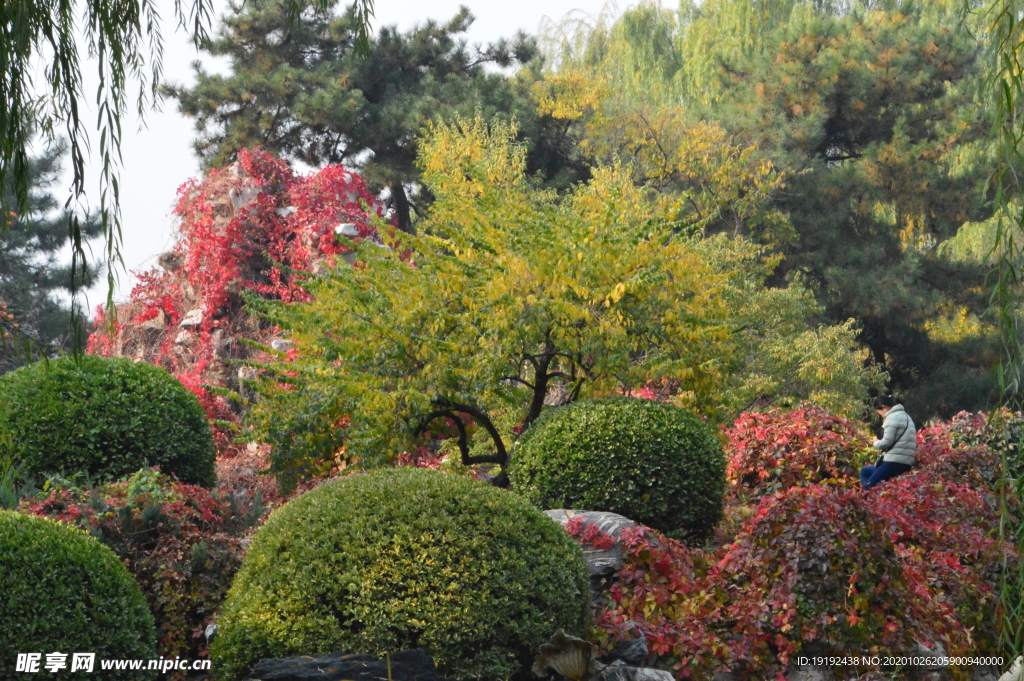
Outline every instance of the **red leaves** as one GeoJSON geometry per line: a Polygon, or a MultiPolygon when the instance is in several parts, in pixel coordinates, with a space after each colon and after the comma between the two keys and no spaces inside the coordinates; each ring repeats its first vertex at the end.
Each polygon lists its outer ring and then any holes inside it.
{"type": "Polygon", "coordinates": [[[725,433],[729,439],[727,478],[731,485],[744,487],[758,495],[767,494],[797,485],[818,482],[827,479],[854,475],[854,452],[867,445],[867,438],[849,421],[818,407],[809,406],[786,412],[775,410],[762,413],[743,413],[725,433]]]}
{"type": "Polygon", "coordinates": [[[27,500],[19,507],[22,511],[71,523],[87,530],[113,549],[126,564],[146,596],[157,623],[159,635],[159,652],[165,657],[195,657],[205,654],[205,640],[193,634],[202,631],[225,596],[242,557],[242,535],[256,519],[244,517],[252,508],[251,502],[239,504],[240,497],[223,498],[205,489],[146,472],[127,482],[112,483],[92,490],[61,489],[40,500],[27,500]]]}
{"type": "Polygon", "coordinates": [[[947,426],[919,432],[920,466],[865,493],[855,478],[846,477],[853,452],[866,441],[852,425],[813,407],[788,413],[744,414],[730,430],[730,481],[759,495],[756,507],[741,513],[737,494],[726,516],[739,521],[732,539],[712,553],[688,549],[643,527],[621,533],[626,560],[610,593],[615,607],[599,617],[598,624],[609,638],[625,636],[630,625],[645,632],[653,650],[682,678],[706,675],[722,667],[742,666],[754,679],[781,674],[806,642],[813,641],[831,651],[907,651],[914,640],[941,642],[948,651],[968,652],[993,648],[998,569],[1004,555],[1014,560],[1013,547],[994,538],[998,514],[987,471],[994,454],[975,442],[956,447],[947,426]]]}
{"type": "Polygon", "coordinates": [[[183,183],[174,213],[180,221],[178,240],[172,252],[160,258],[165,269],[143,273],[111,334],[98,312],[96,330],[89,339],[89,352],[130,356],[167,368],[198,396],[208,416],[214,423],[218,452],[232,451],[232,429],[216,424],[237,422],[237,413],[225,399],[205,386],[238,390],[237,368],[226,366],[225,359],[248,359],[257,351],[243,345],[242,339],[266,344],[276,331],[267,323],[253,318],[244,308],[240,293],[247,289],[266,299],[296,302],[310,298],[302,286],[303,278],[321,261],[333,262],[333,257],[349,249],[338,244],[334,231],[342,224],[352,225],[360,238],[378,238],[373,222],[384,212],[359,176],[339,166],[328,166],[306,177],[294,175],[286,162],[260,150],[241,150],[234,166],[212,171],[204,178],[183,183]]]}
{"type": "Polygon", "coordinates": [[[578,540],[581,544],[589,546],[599,550],[603,550],[608,549],[614,546],[616,542],[611,536],[604,532],[597,526],[593,524],[584,522],[583,518],[573,518],[567,522],[564,528],[570,535],[578,540]]]}

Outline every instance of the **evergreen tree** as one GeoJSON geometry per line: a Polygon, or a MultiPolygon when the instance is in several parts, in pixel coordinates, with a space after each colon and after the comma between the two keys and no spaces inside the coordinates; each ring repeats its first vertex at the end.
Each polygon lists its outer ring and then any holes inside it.
{"type": "Polygon", "coordinates": [[[788,214],[798,238],[783,249],[787,257],[781,272],[802,278],[813,288],[833,319],[857,318],[863,329],[861,339],[892,378],[892,389],[908,394],[909,406],[920,414],[949,416],[957,410],[982,408],[991,396],[992,338],[978,321],[987,304],[983,291],[984,268],[944,257],[939,245],[955,236],[962,225],[990,215],[983,190],[991,172],[984,153],[989,122],[974,98],[978,85],[980,44],[957,24],[937,22],[930,16],[861,10],[842,17],[810,12],[795,18],[782,30],[777,46],[763,56],[734,64],[717,114],[741,139],[758,144],[788,178],[788,191],[776,194],[780,207],[788,214]]]}
{"type": "Polygon", "coordinates": [[[992,214],[984,191],[991,172],[986,109],[977,102],[983,46],[962,21],[960,0],[925,4],[887,0],[709,0],[674,13],[647,5],[628,11],[616,22],[585,29],[556,46],[558,70],[548,81],[569,80],[583,93],[561,98],[579,101],[574,133],[597,162],[618,158],[630,163],[636,180],[678,200],[681,220],[711,233],[743,234],[773,248],[784,258],[770,282],[780,287],[796,281],[813,290],[832,324],[855,318],[874,361],[891,375],[891,389],[904,394],[917,414],[929,416],[985,407],[993,391],[994,331],[985,319],[984,264],[975,259],[951,257],[947,246],[964,227],[985,222],[992,214]],[[763,208],[766,197],[776,211],[763,208]]]}
{"type": "MultiPolygon", "coordinates": [[[[0,310],[12,318],[4,325],[8,337],[0,341],[0,374],[24,364],[28,356],[53,355],[71,348],[72,334],[70,303],[61,297],[71,293],[71,265],[61,262],[61,256],[72,243],[68,228],[68,214],[60,208],[50,189],[60,176],[60,160],[67,152],[66,145],[60,144],[50,148],[29,163],[30,190],[26,212],[21,215],[12,214],[5,231],[0,232],[0,310]]],[[[81,222],[83,242],[102,233],[101,223],[94,218],[81,222]]],[[[78,287],[87,287],[95,281],[99,269],[95,266],[87,269],[77,283],[78,287]]],[[[8,176],[4,188],[10,201],[15,190],[12,178],[8,176]]]]}
{"type": "Polygon", "coordinates": [[[533,59],[535,43],[524,35],[484,47],[469,47],[461,37],[474,19],[465,7],[445,25],[430,21],[405,34],[386,26],[371,40],[367,57],[353,51],[358,22],[351,11],[341,16],[305,11],[298,22],[289,24],[285,2],[249,3],[226,19],[219,38],[207,47],[212,55],[231,57],[232,73],[222,77],[198,69],[195,88],[170,88],[184,114],[195,118],[200,135],[194,146],[207,166],[222,166],[241,148],[261,145],[271,151],[313,165],[344,163],[358,167],[373,189],[386,189],[402,230],[412,231],[413,214],[419,207],[418,174],[414,164],[418,140],[429,121],[455,114],[472,115],[477,109],[486,117],[517,118],[526,136],[535,139],[531,170],[544,170],[553,177],[565,165],[552,145],[557,137],[535,113],[528,97],[528,85],[486,69],[490,66],[506,67],[533,59]]]}

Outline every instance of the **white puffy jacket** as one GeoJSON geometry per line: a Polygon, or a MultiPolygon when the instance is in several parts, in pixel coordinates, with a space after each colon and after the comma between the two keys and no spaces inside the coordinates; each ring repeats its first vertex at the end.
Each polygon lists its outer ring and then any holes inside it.
{"type": "Polygon", "coordinates": [[[895,405],[886,413],[883,424],[883,438],[872,443],[875,448],[884,453],[883,461],[913,465],[916,460],[916,427],[902,405],[895,405]]]}

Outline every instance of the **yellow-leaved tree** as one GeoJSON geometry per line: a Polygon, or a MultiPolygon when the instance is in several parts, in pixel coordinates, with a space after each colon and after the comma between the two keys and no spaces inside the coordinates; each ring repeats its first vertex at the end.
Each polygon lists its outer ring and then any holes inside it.
{"type": "MultiPolygon", "coordinates": [[[[434,422],[452,429],[464,464],[506,464],[510,441],[534,421],[546,405],[655,387],[665,396],[714,418],[748,397],[752,389],[745,378],[762,360],[760,346],[776,342],[779,330],[809,332],[805,317],[814,304],[796,287],[770,297],[760,294],[767,266],[758,247],[731,239],[702,240],[659,216],[659,208],[620,166],[597,169],[591,182],[562,197],[538,187],[525,173],[524,148],[514,143],[515,128],[477,118],[435,126],[420,147],[424,182],[437,199],[417,236],[393,232],[386,243],[356,243],[356,264],[335,267],[307,282],[314,301],[298,304],[253,302],[294,339],[298,357],[270,364],[251,418],[259,436],[275,445],[272,467],[287,485],[341,458],[372,466],[423,445],[422,435],[434,422]],[[744,319],[757,309],[766,311],[763,328],[744,319]]],[[[868,383],[847,338],[846,347],[829,349],[834,362],[855,374],[850,399],[861,397],[868,383]]],[[[813,378],[796,391],[807,393],[813,378]]],[[[782,379],[776,388],[793,388],[782,379]]]]}

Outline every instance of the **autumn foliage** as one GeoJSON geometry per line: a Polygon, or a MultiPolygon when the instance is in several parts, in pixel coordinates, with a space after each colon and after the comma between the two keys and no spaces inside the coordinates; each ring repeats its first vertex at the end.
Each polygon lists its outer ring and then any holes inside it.
{"type": "Polygon", "coordinates": [[[234,496],[215,493],[197,486],[184,484],[145,469],[127,480],[91,489],[61,488],[37,498],[22,501],[21,511],[74,524],[89,532],[112,549],[126,565],[145,595],[157,625],[158,652],[165,657],[197,658],[206,654],[205,628],[213,619],[241,562],[244,551],[243,537],[261,518],[266,509],[259,500],[240,501],[234,496]]]}
{"type": "Polygon", "coordinates": [[[141,273],[128,303],[118,306],[118,318],[111,329],[99,309],[95,332],[88,341],[90,353],[129,357],[165,367],[198,396],[209,417],[219,424],[218,450],[230,450],[231,423],[237,422],[237,409],[218,389],[244,393],[249,368],[228,366],[228,361],[258,358],[261,351],[252,344],[268,344],[278,338],[275,326],[248,313],[244,306],[244,290],[262,298],[291,302],[309,299],[302,286],[303,278],[325,263],[333,263],[350,250],[335,237],[339,230],[357,240],[377,237],[376,225],[383,225],[383,209],[358,175],[336,164],[304,176],[294,173],[286,162],[260,150],[242,150],[236,163],[181,186],[174,214],[179,221],[178,241],[171,251],[160,256],[160,268],[141,273]]]}
{"type": "Polygon", "coordinates": [[[850,420],[835,415],[820,407],[808,405],[792,411],[773,410],[761,413],[743,413],[725,433],[729,443],[728,452],[727,479],[730,485],[747,490],[757,495],[775,492],[805,483],[812,483],[854,474],[857,450],[866,447],[869,441],[850,420]]]}
{"type": "MultiPolygon", "coordinates": [[[[731,669],[745,678],[765,678],[787,672],[799,654],[853,651],[907,652],[917,643],[962,655],[995,651],[999,572],[1004,561],[1017,560],[1011,543],[998,540],[999,502],[989,474],[999,459],[986,445],[956,445],[951,424],[919,431],[919,466],[867,493],[846,472],[853,454],[866,438],[853,425],[816,408],[741,415],[729,430],[730,480],[761,493],[749,507],[744,496],[733,494],[725,513],[737,518],[737,529],[722,544],[690,549],[646,527],[623,531],[621,543],[626,559],[609,594],[616,605],[599,616],[595,636],[606,644],[643,632],[660,664],[672,669],[680,678],[701,678],[714,670],[731,669]]],[[[606,539],[592,528],[579,523],[567,530],[582,543],[595,546],[606,539]]]]}

